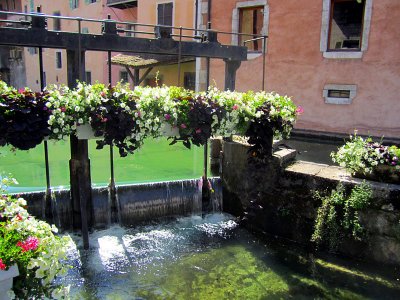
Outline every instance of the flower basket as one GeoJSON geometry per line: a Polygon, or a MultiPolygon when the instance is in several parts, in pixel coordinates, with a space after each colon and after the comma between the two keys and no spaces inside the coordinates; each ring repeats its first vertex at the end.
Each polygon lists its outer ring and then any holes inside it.
{"type": "Polygon", "coordinates": [[[6,300],[10,299],[7,292],[12,288],[13,284],[13,278],[19,275],[18,266],[15,264],[8,269],[9,270],[0,271],[0,300],[6,300]]]}
{"type": "Polygon", "coordinates": [[[168,137],[179,136],[179,129],[177,126],[173,126],[168,123],[162,123],[160,130],[161,134],[164,136],[168,137]]]}
{"type": "Polygon", "coordinates": [[[400,184],[400,171],[398,170],[394,167],[386,165],[377,165],[373,170],[371,174],[355,173],[354,177],[370,180],[388,183],[400,184]]]}
{"type": "Polygon", "coordinates": [[[96,138],[94,134],[94,132],[90,124],[83,124],[76,127],[76,137],[80,140],[85,140],[94,139],[96,138]]]}

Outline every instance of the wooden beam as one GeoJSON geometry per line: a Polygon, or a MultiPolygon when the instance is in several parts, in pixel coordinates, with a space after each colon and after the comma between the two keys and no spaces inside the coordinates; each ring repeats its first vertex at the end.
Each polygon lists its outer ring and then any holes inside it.
{"type": "Polygon", "coordinates": [[[152,71],[153,67],[150,68],[149,67],[139,80],[137,85],[140,85],[151,71],[152,71]]]}
{"type": "Polygon", "coordinates": [[[132,82],[135,82],[135,77],[128,66],[125,66],[125,68],[129,75],[132,80],[132,82]]]}
{"type": "MultiPolygon", "coordinates": [[[[154,39],[131,37],[122,37],[116,34],[104,34],[100,35],[90,34],[81,34],[81,46],[83,50],[94,51],[106,51],[136,53],[144,53],[179,56],[179,42],[172,39],[154,39]]],[[[27,28],[10,28],[0,27],[0,45],[8,45],[28,47],[57,48],[55,49],[76,49],[79,41],[79,34],[72,32],[63,32],[49,31],[45,29],[27,28]]],[[[182,41],[181,50],[182,57],[207,57],[242,61],[247,60],[247,48],[240,46],[221,45],[219,42],[213,42],[201,43],[189,41],[182,41]]]]}

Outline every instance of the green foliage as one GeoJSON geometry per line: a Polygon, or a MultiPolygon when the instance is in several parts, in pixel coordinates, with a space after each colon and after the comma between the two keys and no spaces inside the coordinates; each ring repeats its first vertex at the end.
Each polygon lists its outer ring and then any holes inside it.
{"type": "Polygon", "coordinates": [[[44,296],[47,299],[66,299],[68,288],[51,284],[56,276],[62,276],[66,274],[68,268],[63,261],[66,257],[66,250],[70,240],[69,236],[60,237],[56,235],[57,228],[43,221],[38,220],[29,214],[26,209],[27,202],[22,198],[17,198],[6,193],[5,189],[9,184],[17,181],[5,177],[1,179],[0,186],[0,270],[8,270],[12,265],[17,265],[20,274],[13,281],[13,291],[17,299],[42,299],[44,296]]]}
{"type": "Polygon", "coordinates": [[[357,240],[362,240],[364,232],[363,226],[359,223],[359,212],[369,207],[372,199],[372,191],[370,186],[365,182],[353,188],[350,194],[346,193],[344,186],[340,184],[328,195],[323,196],[318,192],[315,193],[315,198],[321,200],[321,205],[318,209],[317,216],[311,240],[318,245],[326,244],[330,250],[335,250],[339,246],[344,237],[351,237],[357,240]]]}
{"type": "Polygon", "coordinates": [[[331,154],[332,160],[348,170],[353,175],[366,175],[377,172],[378,167],[384,166],[389,167],[392,171],[388,174],[392,173],[395,174],[400,172],[400,150],[395,146],[385,146],[380,142],[375,142],[370,138],[365,139],[359,136],[355,132],[354,136],[350,136],[350,140],[346,144],[339,148],[337,152],[332,152],[331,154]]]}
{"type": "MultiPolygon", "coordinates": [[[[132,153],[142,145],[145,138],[150,137],[157,138],[166,134],[166,128],[175,129],[175,141],[180,140],[188,149],[192,143],[197,146],[203,145],[212,136],[222,136],[227,137],[238,133],[244,134],[251,123],[261,120],[262,126],[268,126],[268,137],[272,135],[287,137],[292,129],[297,117],[303,110],[295,105],[289,97],[267,92],[250,92],[244,93],[218,90],[214,88],[202,93],[196,93],[177,87],[136,87],[132,91],[128,85],[118,84],[114,87],[98,83],[91,85],[79,82],[74,90],[64,86],[49,86],[44,93],[34,93],[29,90],[17,91],[0,81],[0,146],[12,145],[19,149],[27,150],[41,143],[45,137],[55,140],[63,140],[80,131],[79,126],[90,124],[99,139],[97,143],[99,150],[106,145],[114,145],[119,148],[121,157],[132,153]]],[[[259,138],[255,143],[260,144],[259,138]]]]}

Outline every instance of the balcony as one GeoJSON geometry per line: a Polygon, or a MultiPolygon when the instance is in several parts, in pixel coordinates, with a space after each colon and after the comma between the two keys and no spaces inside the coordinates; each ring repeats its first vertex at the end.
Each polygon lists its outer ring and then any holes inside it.
{"type": "Polygon", "coordinates": [[[125,9],[130,8],[137,7],[137,0],[107,0],[107,6],[110,7],[121,9],[125,9]]]}

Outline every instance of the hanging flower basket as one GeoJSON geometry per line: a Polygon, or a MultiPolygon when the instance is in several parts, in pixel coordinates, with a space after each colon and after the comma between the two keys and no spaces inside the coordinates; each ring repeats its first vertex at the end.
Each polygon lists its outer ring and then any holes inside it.
{"type": "Polygon", "coordinates": [[[179,136],[179,128],[176,126],[172,126],[171,124],[163,122],[161,126],[160,131],[163,136],[170,137],[174,137],[179,136]]]}
{"type": "Polygon", "coordinates": [[[80,140],[85,140],[94,139],[96,138],[94,134],[94,132],[90,124],[83,124],[76,127],[76,137],[80,140]]]}
{"type": "Polygon", "coordinates": [[[0,271],[0,300],[6,300],[10,299],[8,296],[8,291],[12,289],[13,283],[13,278],[19,275],[19,273],[18,266],[15,264],[8,269],[9,270],[4,270],[0,271]]]}

